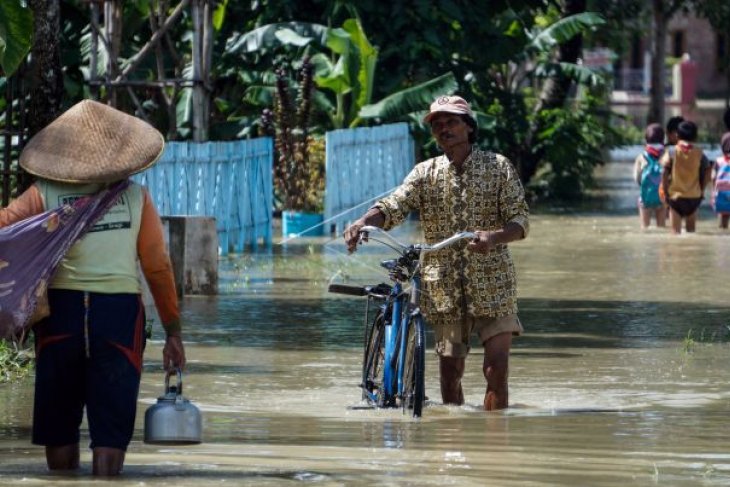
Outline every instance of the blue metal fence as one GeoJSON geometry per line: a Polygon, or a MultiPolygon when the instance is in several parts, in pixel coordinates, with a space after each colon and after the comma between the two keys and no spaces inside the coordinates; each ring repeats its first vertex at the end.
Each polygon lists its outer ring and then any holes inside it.
{"type": "Polygon", "coordinates": [[[413,167],[415,162],[414,144],[406,122],[375,127],[338,130],[326,133],[326,175],[325,220],[328,230],[332,224],[338,234],[342,232],[344,225],[360,216],[377,198],[385,195],[398,186],[413,167]]]}
{"type": "Polygon", "coordinates": [[[179,215],[212,216],[216,218],[221,254],[231,251],[242,252],[245,245],[258,246],[260,238],[265,246],[271,245],[272,237],[273,184],[272,177],[273,143],[271,137],[227,142],[209,142],[205,143],[175,142],[168,143],[160,160],[151,168],[133,177],[135,181],[148,187],[151,195],[161,215],[179,215]]]}

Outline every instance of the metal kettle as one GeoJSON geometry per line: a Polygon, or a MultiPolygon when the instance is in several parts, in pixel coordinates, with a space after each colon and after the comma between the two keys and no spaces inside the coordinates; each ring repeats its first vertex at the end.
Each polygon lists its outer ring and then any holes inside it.
{"type": "Polygon", "coordinates": [[[188,445],[202,443],[202,417],[198,408],[182,396],[182,372],[178,367],[176,370],[166,372],[165,379],[165,390],[164,395],[159,397],[156,404],[149,407],[145,412],[144,435],[144,442],[152,444],[175,445],[188,445]],[[170,375],[177,373],[177,385],[170,386],[170,375]]]}

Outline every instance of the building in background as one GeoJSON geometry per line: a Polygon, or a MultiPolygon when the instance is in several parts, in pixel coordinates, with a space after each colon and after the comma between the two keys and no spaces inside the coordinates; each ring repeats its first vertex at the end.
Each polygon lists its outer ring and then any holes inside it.
{"type": "MultiPolygon", "coordinates": [[[[688,57],[696,66],[697,73],[696,82],[696,95],[701,98],[725,97],[727,77],[723,69],[723,60],[727,54],[725,50],[725,36],[730,35],[730,30],[726,33],[717,33],[706,19],[697,17],[690,13],[677,13],[669,23],[666,41],[668,62],[672,64],[667,68],[667,96],[672,96],[676,75],[672,67],[688,57]]],[[[648,94],[649,90],[650,35],[648,29],[646,35],[634,37],[629,51],[614,62],[615,90],[648,94]]]]}

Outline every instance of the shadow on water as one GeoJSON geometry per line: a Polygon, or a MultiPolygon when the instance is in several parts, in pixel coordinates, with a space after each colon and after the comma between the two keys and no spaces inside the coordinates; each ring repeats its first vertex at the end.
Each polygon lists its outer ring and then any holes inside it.
{"type": "MultiPolygon", "coordinates": [[[[526,298],[519,301],[522,322],[529,323],[529,332],[516,342],[516,347],[631,347],[664,346],[662,342],[682,340],[691,328],[695,339],[701,337],[710,341],[727,341],[730,337],[730,307],[686,302],[634,301],[548,300],[526,298]]],[[[203,303],[192,301],[185,306],[186,322],[190,324],[188,338],[203,346],[215,346],[219,345],[289,349],[313,349],[318,350],[362,347],[364,300],[332,298],[325,295],[318,299],[288,298],[281,295],[274,300],[233,297],[221,297],[214,307],[204,304],[208,312],[202,313],[196,308],[203,303]],[[201,317],[205,316],[206,322],[195,323],[201,317]]]]}

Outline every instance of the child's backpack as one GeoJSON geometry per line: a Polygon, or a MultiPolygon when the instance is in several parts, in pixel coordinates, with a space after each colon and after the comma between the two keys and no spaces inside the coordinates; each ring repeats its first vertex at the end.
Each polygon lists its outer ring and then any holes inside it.
{"type": "Polygon", "coordinates": [[[642,170],[640,181],[640,191],[641,201],[644,207],[660,207],[662,203],[659,192],[660,187],[662,183],[662,177],[663,169],[658,160],[658,159],[645,152],[642,154],[647,163],[642,170]]]}
{"type": "Polygon", "coordinates": [[[730,164],[721,156],[716,162],[716,172],[715,183],[713,189],[714,210],[719,213],[730,213],[730,164]]]}

